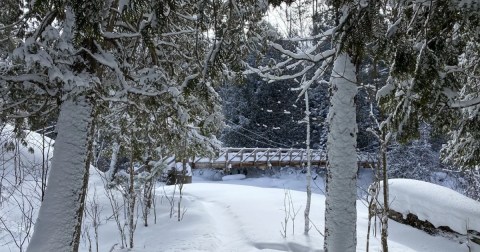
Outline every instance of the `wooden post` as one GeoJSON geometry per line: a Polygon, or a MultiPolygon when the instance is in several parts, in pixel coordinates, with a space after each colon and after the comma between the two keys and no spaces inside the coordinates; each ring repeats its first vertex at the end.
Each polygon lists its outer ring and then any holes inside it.
{"type": "Polygon", "coordinates": [[[292,154],[293,150],[294,149],[290,148],[289,155],[289,166],[293,165],[292,164],[292,154]]]}
{"type": "Polygon", "coordinates": [[[278,166],[281,166],[281,157],[282,149],[280,148],[277,150],[279,151],[278,154],[279,154],[278,161],[278,166]]]}
{"type": "Polygon", "coordinates": [[[304,153],[303,148],[300,152],[301,160],[300,160],[302,168],[303,171],[303,165],[304,167],[303,163],[304,159],[304,153]]]}
{"type": "Polygon", "coordinates": [[[242,167],[243,161],[243,149],[241,149],[240,152],[240,167],[242,167]]]}
{"type": "Polygon", "coordinates": [[[225,153],[225,168],[227,172],[229,170],[228,163],[228,149],[225,153]]]}

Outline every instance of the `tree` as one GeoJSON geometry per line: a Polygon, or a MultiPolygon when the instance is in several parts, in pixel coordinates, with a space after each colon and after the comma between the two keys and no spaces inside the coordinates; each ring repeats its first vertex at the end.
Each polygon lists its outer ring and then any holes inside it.
{"type": "Polygon", "coordinates": [[[23,15],[22,8],[24,8],[22,1],[14,0],[7,0],[3,2],[3,7],[0,11],[0,61],[4,61],[8,55],[7,52],[13,50],[13,49],[18,41],[18,39],[22,37],[19,29],[22,24],[18,21],[22,19],[23,15]]]}
{"type": "Polygon", "coordinates": [[[310,229],[310,218],[311,196],[311,181],[312,177],[311,170],[311,159],[310,140],[311,142],[310,135],[310,117],[309,100],[308,91],[309,90],[305,91],[305,120],[307,125],[306,130],[307,128],[306,139],[307,161],[306,185],[306,189],[307,197],[306,206],[304,212],[304,234],[306,234],[307,235],[310,229]]]}
{"type": "Polygon", "coordinates": [[[249,72],[253,72],[272,81],[297,78],[302,79],[301,86],[304,93],[314,82],[321,82],[327,71],[331,70],[330,85],[330,109],[327,119],[329,130],[327,144],[327,154],[328,158],[325,221],[325,251],[356,251],[356,180],[357,168],[356,155],[357,131],[355,98],[358,90],[357,79],[357,70],[362,60],[367,54],[365,45],[378,44],[380,34],[373,31],[384,29],[382,19],[378,17],[381,6],[380,2],[370,2],[363,4],[359,4],[354,1],[329,1],[327,13],[335,13],[335,24],[320,30],[311,37],[290,39],[297,41],[306,41],[308,47],[289,50],[277,43],[269,43],[272,47],[285,55],[285,60],[264,68],[250,68],[249,72]],[[281,74],[281,69],[298,69],[295,73],[287,75],[281,74]],[[312,68],[315,74],[309,76],[305,74],[312,68]]]}
{"type": "MultiPolygon", "coordinates": [[[[151,1],[145,0],[119,1],[62,1],[38,0],[27,6],[29,14],[23,24],[39,24],[30,29],[23,29],[25,40],[6,60],[7,70],[0,78],[2,103],[2,120],[22,117],[39,118],[55,111],[60,110],[57,126],[58,131],[50,175],[45,197],[28,251],[77,251],[79,242],[92,148],[93,132],[98,118],[104,115],[111,103],[123,104],[148,113],[148,107],[163,102],[169,102],[174,112],[162,120],[175,129],[195,128],[192,134],[206,134],[215,128],[216,118],[210,116],[209,112],[218,109],[218,96],[213,87],[222,73],[228,75],[228,62],[234,62],[237,56],[243,54],[246,34],[254,30],[256,22],[267,7],[263,1],[216,1],[208,2],[186,1],[151,1]],[[188,97],[205,97],[194,102],[200,103],[206,101],[206,110],[199,114],[192,114],[184,105],[192,100],[188,97]],[[248,19],[250,26],[246,27],[248,19]]],[[[200,108],[197,103],[191,106],[200,108]]]]}
{"type": "MultiPolygon", "coordinates": [[[[386,33],[386,60],[391,63],[390,75],[385,86],[377,92],[377,97],[387,114],[384,124],[396,133],[396,137],[402,144],[409,140],[420,137],[420,130],[425,121],[436,126],[436,133],[447,132],[454,136],[445,149],[446,159],[462,165],[475,165],[475,155],[479,152],[478,146],[475,142],[477,127],[466,126],[479,120],[477,113],[470,113],[477,104],[478,90],[474,92],[477,80],[467,71],[476,70],[470,66],[465,66],[478,55],[478,51],[470,50],[468,45],[479,38],[477,29],[479,22],[478,3],[474,1],[445,1],[439,0],[424,4],[417,2],[403,2],[394,6],[390,14],[389,27],[386,33]],[[458,108],[467,107],[468,119],[462,115],[467,111],[458,108]]],[[[426,141],[418,141],[413,144],[412,149],[423,154],[422,158],[430,163],[432,159],[425,158],[434,154],[426,141]]],[[[419,171],[426,172],[421,168],[430,166],[421,160],[415,160],[415,164],[408,166],[408,170],[418,176],[419,171]]],[[[399,152],[408,148],[400,148],[389,153],[394,155],[399,152]]],[[[392,164],[391,169],[398,172],[398,164],[392,164]]],[[[426,171],[429,175],[432,171],[426,171]]]]}
{"type": "Polygon", "coordinates": [[[356,223],[356,175],[357,171],[356,156],[356,138],[357,130],[356,123],[355,102],[354,102],[357,92],[355,67],[352,62],[348,54],[339,54],[335,60],[331,81],[331,89],[334,90],[331,99],[332,106],[329,115],[329,134],[327,142],[327,155],[328,159],[327,170],[327,178],[325,212],[325,251],[356,251],[356,225],[351,223],[356,223]]]}
{"type": "Polygon", "coordinates": [[[387,33],[389,54],[392,64],[390,75],[387,85],[378,92],[377,97],[381,102],[384,109],[391,114],[388,119],[402,142],[419,136],[419,127],[423,120],[433,125],[435,134],[447,134],[451,137],[443,151],[444,161],[449,161],[464,167],[478,165],[480,160],[479,131],[478,127],[479,117],[478,110],[480,102],[478,85],[479,81],[478,74],[479,51],[478,42],[479,36],[477,27],[480,23],[479,4],[475,1],[451,1],[437,0],[425,5],[417,2],[406,2],[395,7],[392,13],[390,21],[391,25],[387,33]]]}
{"type": "MultiPolygon", "coordinates": [[[[221,92],[224,102],[224,112],[227,120],[226,122],[229,127],[225,129],[222,139],[227,146],[244,147],[263,147],[298,148],[304,146],[305,136],[304,126],[299,123],[303,118],[303,109],[304,105],[303,100],[297,99],[298,91],[293,90],[298,84],[290,80],[278,81],[274,83],[269,83],[257,75],[253,74],[244,77],[241,83],[235,86],[227,83],[221,92]]],[[[253,65],[264,65],[272,62],[281,60],[281,54],[272,48],[268,49],[260,62],[255,62],[256,55],[253,53],[246,59],[253,65]]],[[[291,46],[288,42],[284,42],[284,46],[291,46]]],[[[266,25],[265,29],[273,29],[266,25]]],[[[285,71],[286,74],[293,71],[285,71]]]]}

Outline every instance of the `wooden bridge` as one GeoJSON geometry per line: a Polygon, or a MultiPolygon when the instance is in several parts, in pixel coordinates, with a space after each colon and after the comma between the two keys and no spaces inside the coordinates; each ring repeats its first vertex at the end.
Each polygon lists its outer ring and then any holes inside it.
{"type": "MultiPolygon", "coordinates": [[[[193,158],[189,161],[191,168],[213,168],[220,169],[241,168],[256,167],[260,168],[289,166],[300,167],[305,166],[307,162],[307,153],[306,149],[264,148],[222,148],[214,158],[205,158],[201,157],[193,158]]],[[[374,167],[378,160],[377,156],[378,155],[366,152],[357,152],[358,167],[367,168],[374,167]]],[[[311,166],[326,167],[326,152],[323,150],[310,150],[311,154],[311,166]]],[[[169,166],[175,162],[173,160],[169,162],[169,166]]]]}

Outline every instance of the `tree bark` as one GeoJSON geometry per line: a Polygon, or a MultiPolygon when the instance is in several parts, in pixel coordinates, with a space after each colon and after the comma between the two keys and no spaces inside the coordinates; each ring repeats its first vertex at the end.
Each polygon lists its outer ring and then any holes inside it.
{"type": "MultiPolygon", "coordinates": [[[[134,176],[135,174],[133,162],[134,158],[132,153],[130,160],[129,174],[129,178],[128,197],[127,202],[128,200],[128,215],[129,237],[129,248],[133,248],[134,246],[134,234],[136,227],[135,211],[136,197],[134,176]]],[[[133,147],[131,151],[133,152],[133,147]]]]}
{"type": "Polygon", "coordinates": [[[383,183],[383,202],[382,219],[381,240],[383,252],[388,252],[388,224],[389,202],[389,195],[387,165],[387,140],[385,132],[384,133],[385,129],[383,129],[382,136],[382,144],[381,149],[382,161],[383,183]]]}
{"type": "Polygon", "coordinates": [[[325,237],[324,248],[325,252],[354,252],[356,249],[356,188],[357,164],[356,142],[357,134],[355,99],[357,92],[355,67],[350,58],[346,53],[340,53],[335,60],[331,80],[331,105],[328,117],[329,126],[330,130],[328,134],[327,147],[327,154],[328,158],[327,169],[326,201],[325,206],[325,237]]]}
{"type": "Polygon", "coordinates": [[[307,130],[306,134],[307,166],[307,172],[306,179],[307,187],[306,185],[307,200],[305,209],[304,214],[304,234],[307,235],[310,229],[310,217],[309,219],[311,204],[311,181],[312,177],[311,170],[311,161],[310,138],[310,114],[309,103],[308,90],[306,90],[305,93],[305,100],[306,108],[305,115],[306,113],[307,130]]]}
{"type": "Polygon", "coordinates": [[[83,213],[85,201],[85,196],[88,185],[89,169],[91,156],[93,121],[93,104],[84,96],[74,98],[70,97],[61,104],[57,127],[58,134],[56,139],[51,168],[44,200],[40,208],[33,235],[27,250],[29,252],[62,251],[62,252],[77,251],[79,246],[83,213]]]}
{"type": "Polygon", "coordinates": [[[147,158],[144,165],[145,165],[145,170],[148,174],[149,178],[146,179],[145,184],[143,189],[144,205],[143,217],[144,221],[144,226],[147,227],[148,225],[148,217],[150,213],[150,211],[152,207],[152,200],[154,179],[152,175],[152,167],[150,164],[150,158],[147,158]]]}

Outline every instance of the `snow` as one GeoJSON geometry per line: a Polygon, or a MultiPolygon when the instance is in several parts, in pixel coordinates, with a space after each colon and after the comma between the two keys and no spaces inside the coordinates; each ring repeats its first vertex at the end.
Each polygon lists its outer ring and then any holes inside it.
{"type": "Polygon", "coordinates": [[[43,167],[48,169],[49,165],[49,160],[52,156],[53,152],[53,140],[31,131],[25,131],[25,146],[16,142],[15,136],[13,132],[13,126],[7,124],[0,132],[0,239],[0,251],[18,251],[17,246],[10,242],[14,239],[20,244],[24,241],[23,248],[24,250],[28,244],[29,237],[33,231],[33,226],[30,220],[35,220],[40,206],[40,190],[42,162],[45,162],[43,167]],[[15,158],[15,151],[6,151],[5,147],[9,142],[18,144],[18,154],[15,158]],[[17,182],[15,175],[19,175],[22,170],[21,179],[17,182]],[[20,166],[15,169],[15,163],[20,166]],[[24,212],[18,210],[23,208],[24,212]],[[7,226],[9,230],[5,230],[7,226]]]}
{"type": "MultiPolygon", "coordinates": [[[[323,238],[314,228],[310,232],[310,236],[303,236],[303,219],[300,213],[295,221],[295,235],[291,219],[287,226],[287,237],[283,238],[280,233],[281,223],[284,219],[284,197],[285,189],[290,190],[294,208],[303,210],[305,203],[304,173],[282,174],[277,178],[271,177],[249,178],[241,180],[223,181],[212,181],[211,177],[216,171],[211,171],[200,174],[195,173],[193,183],[184,186],[183,206],[188,210],[180,223],[174,218],[170,219],[168,213],[170,208],[166,200],[157,200],[157,224],[151,224],[148,228],[138,225],[135,235],[135,248],[131,250],[121,250],[117,244],[115,251],[148,252],[163,251],[167,252],[180,251],[285,251],[323,251],[323,238]]],[[[466,245],[440,237],[431,236],[419,230],[391,221],[389,241],[391,251],[411,252],[410,251],[434,252],[468,251],[466,245]]],[[[97,172],[92,172],[89,192],[95,187],[104,211],[102,215],[103,220],[100,229],[100,251],[109,251],[113,245],[119,243],[118,236],[114,222],[105,220],[110,213],[108,202],[102,194],[103,186],[97,172]]],[[[311,219],[318,229],[323,231],[324,209],[325,196],[315,192],[312,196],[312,206],[311,219]]],[[[367,208],[359,200],[357,204],[358,216],[358,240],[357,251],[365,251],[367,212],[367,208]]],[[[173,186],[159,186],[156,190],[157,199],[161,199],[173,192],[173,186]]],[[[372,236],[370,251],[381,251],[380,238],[372,236]]],[[[88,247],[84,240],[79,251],[88,251],[88,247]]]]}
{"type": "MultiPolygon", "coordinates": [[[[305,175],[298,172],[280,172],[273,176],[264,176],[239,180],[217,181],[212,180],[219,171],[207,170],[194,173],[193,183],[186,185],[182,203],[187,211],[181,223],[174,218],[170,219],[168,215],[170,207],[164,197],[172,193],[173,186],[158,186],[156,190],[157,204],[157,223],[153,225],[153,217],[148,228],[138,224],[135,236],[135,248],[131,250],[121,249],[115,222],[110,219],[111,211],[99,172],[92,167],[90,178],[88,199],[92,200],[94,190],[100,203],[101,217],[99,251],[109,251],[115,245],[115,252],[126,251],[134,252],[213,251],[323,251],[323,237],[313,228],[309,237],[303,235],[302,215],[298,215],[295,221],[295,234],[292,233],[293,223],[291,219],[287,226],[287,237],[283,238],[280,233],[281,223],[284,218],[283,204],[285,189],[290,190],[294,207],[302,210],[305,203],[305,175]]],[[[411,251],[434,252],[468,251],[466,245],[441,237],[431,236],[419,230],[391,221],[390,226],[389,244],[391,251],[411,251]]],[[[311,220],[319,230],[323,231],[324,209],[325,196],[313,187],[311,220]]],[[[361,201],[357,201],[358,217],[357,221],[358,239],[357,251],[365,251],[367,209],[361,201]]],[[[370,251],[381,251],[380,237],[372,234],[370,251]]],[[[10,243],[0,247],[0,252],[16,251],[14,245],[10,243]]],[[[88,251],[88,243],[84,236],[80,245],[80,251],[88,251]]],[[[317,179],[316,183],[323,187],[323,181],[317,179]]]]}
{"type": "Polygon", "coordinates": [[[236,174],[234,175],[230,175],[224,176],[222,177],[222,181],[240,180],[247,178],[246,177],[244,174],[236,174]]]}
{"type": "MultiPolygon", "coordinates": [[[[109,251],[115,245],[114,252],[165,252],[184,251],[188,252],[207,251],[323,251],[323,238],[314,227],[308,237],[303,235],[303,217],[299,214],[295,220],[295,233],[293,234],[293,220],[289,221],[287,227],[287,237],[283,238],[280,233],[281,224],[285,217],[284,210],[284,200],[285,190],[290,190],[294,209],[300,209],[301,214],[306,202],[305,187],[305,174],[295,169],[286,168],[275,171],[267,170],[262,174],[255,174],[249,170],[248,176],[243,179],[222,181],[223,174],[216,170],[194,170],[193,184],[185,185],[182,204],[187,211],[182,221],[178,222],[175,217],[169,218],[170,207],[165,197],[172,194],[175,187],[160,185],[156,188],[157,224],[153,220],[153,210],[149,227],[144,227],[139,219],[135,236],[135,246],[133,250],[120,249],[120,241],[115,222],[111,218],[112,212],[106,194],[100,172],[91,167],[89,186],[87,208],[93,198],[97,197],[101,211],[99,234],[99,251],[109,251]]],[[[389,245],[391,251],[408,252],[413,251],[430,252],[468,252],[467,245],[439,236],[431,236],[424,232],[390,220],[389,225],[389,245]]],[[[393,203],[400,199],[394,188],[413,189],[402,193],[405,198],[415,198],[417,194],[422,195],[422,200],[429,203],[423,209],[431,209],[438,204],[447,212],[446,200],[456,203],[448,208],[457,209],[471,206],[474,216],[478,216],[479,207],[463,197],[447,189],[428,186],[423,187],[423,182],[413,181],[409,184],[402,184],[397,180],[391,180],[391,193],[396,193],[392,198],[393,203]],[[442,195],[446,196],[436,201],[430,200],[442,195]]],[[[322,233],[324,228],[324,180],[314,173],[313,187],[311,215],[312,222],[322,233]]],[[[364,201],[357,200],[357,251],[365,251],[368,212],[364,201]]],[[[22,213],[13,201],[6,201],[0,207],[0,219],[7,220],[13,227],[18,228],[17,220],[21,219],[22,213]]],[[[19,251],[14,243],[5,233],[2,226],[0,230],[0,252],[19,251]]],[[[365,188],[371,180],[371,170],[361,169],[358,181],[358,186],[365,188]]],[[[370,251],[381,251],[380,237],[371,234],[370,251]]],[[[32,202],[38,207],[38,197],[34,196],[39,187],[25,188],[23,193],[32,195],[32,202]]],[[[35,133],[28,133],[26,142],[31,146],[40,140],[41,136],[35,133]]],[[[93,241],[94,238],[90,218],[85,216],[84,232],[89,232],[93,241]]],[[[22,152],[26,159],[39,161],[38,152],[31,154],[26,147],[22,152]]],[[[80,246],[80,252],[88,252],[88,241],[83,234],[80,246]]],[[[438,219],[447,219],[440,211],[438,219]]],[[[4,171],[12,170],[7,166],[4,171]]],[[[227,176],[240,178],[244,176],[227,176]]],[[[463,210],[458,216],[467,212],[463,210]]],[[[24,188],[28,185],[28,181],[24,184],[24,188]]],[[[36,212],[32,217],[36,220],[36,212]]]]}
{"type": "Polygon", "coordinates": [[[327,118],[329,129],[327,142],[328,172],[327,176],[328,180],[326,192],[325,215],[325,249],[328,251],[342,251],[344,252],[355,251],[356,233],[356,228],[354,223],[357,218],[356,205],[356,193],[357,153],[356,149],[357,131],[355,98],[358,88],[356,84],[356,71],[349,55],[345,53],[342,53],[337,56],[334,63],[333,72],[330,80],[332,93],[330,99],[331,104],[327,118]]]}
{"type": "MultiPolygon", "coordinates": [[[[47,137],[43,138],[40,134],[33,132],[29,131],[25,131],[25,139],[26,146],[19,144],[19,150],[21,159],[21,165],[22,169],[27,169],[33,171],[32,167],[36,167],[40,166],[43,160],[47,160],[51,158],[53,153],[53,145],[55,141],[47,137]],[[43,141],[45,141],[45,146],[41,146],[43,141]],[[42,157],[42,153],[44,153],[45,157],[42,157]],[[44,152],[41,152],[43,148],[44,152]]],[[[0,163],[4,166],[8,167],[13,165],[13,160],[14,152],[7,152],[3,149],[8,142],[15,142],[15,136],[13,132],[14,129],[12,125],[7,124],[3,129],[0,134],[0,146],[2,153],[0,153],[1,157],[0,163]]],[[[33,179],[31,176],[27,179],[33,179]]]]}
{"type": "MultiPolygon", "coordinates": [[[[426,220],[433,224],[435,227],[446,226],[461,234],[467,234],[467,230],[471,230],[480,231],[480,202],[474,200],[446,187],[426,182],[409,179],[390,179],[389,184],[390,208],[404,215],[405,216],[410,213],[417,215],[420,220],[426,220]]],[[[379,199],[384,199],[380,195],[379,199]]]]}
{"type": "Polygon", "coordinates": [[[120,0],[118,3],[118,10],[120,13],[123,12],[124,8],[130,4],[130,1],[128,0],[120,0]]]}
{"type": "MultiPolygon", "coordinates": [[[[174,169],[178,172],[183,172],[184,167],[182,162],[175,162],[174,164],[172,163],[168,168],[167,166],[167,170],[171,170],[174,169]]],[[[186,163],[185,166],[185,175],[190,176],[192,175],[192,171],[191,167],[189,163],[186,163]]]]}
{"type": "MultiPolygon", "coordinates": [[[[307,153],[304,149],[282,148],[231,148],[229,147],[220,149],[219,156],[212,158],[207,158],[201,157],[195,158],[195,163],[203,165],[213,163],[224,163],[227,159],[229,164],[236,163],[258,161],[256,162],[267,161],[273,162],[286,161],[307,161],[307,153]]],[[[373,160],[377,160],[376,154],[365,152],[357,152],[357,162],[372,162],[373,160]]],[[[322,150],[314,149],[311,153],[311,161],[326,161],[326,153],[322,150]]]]}
{"type": "Polygon", "coordinates": [[[385,86],[384,86],[377,91],[376,97],[377,101],[391,94],[395,89],[395,87],[390,78],[390,80],[387,81],[385,86]]]}
{"type": "Polygon", "coordinates": [[[85,97],[79,96],[75,101],[68,99],[62,103],[57,124],[58,134],[56,139],[55,148],[52,160],[52,166],[49,173],[49,182],[48,182],[44,200],[39,210],[38,217],[35,224],[35,230],[30,242],[28,249],[29,252],[60,251],[67,251],[72,250],[74,239],[74,232],[80,224],[82,212],[80,212],[81,206],[80,199],[84,193],[83,186],[85,181],[87,183],[88,167],[86,167],[85,158],[88,154],[88,136],[90,132],[91,113],[92,107],[85,97]]]}
{"type": "Polygon", "coordinates": [[[283,54],[297,60],[303,60],[315,62],[319,62],[326,59],[334,56],[336,52],[336,50],[334,49],[326,50],[322,52],[318,53],[314,55],[310,54],[310,49],[306,51],[303,51],[295,53],[286,49],[284,49],[282,45],[275,43],[270,43],[271,46],[283,54]]]}

